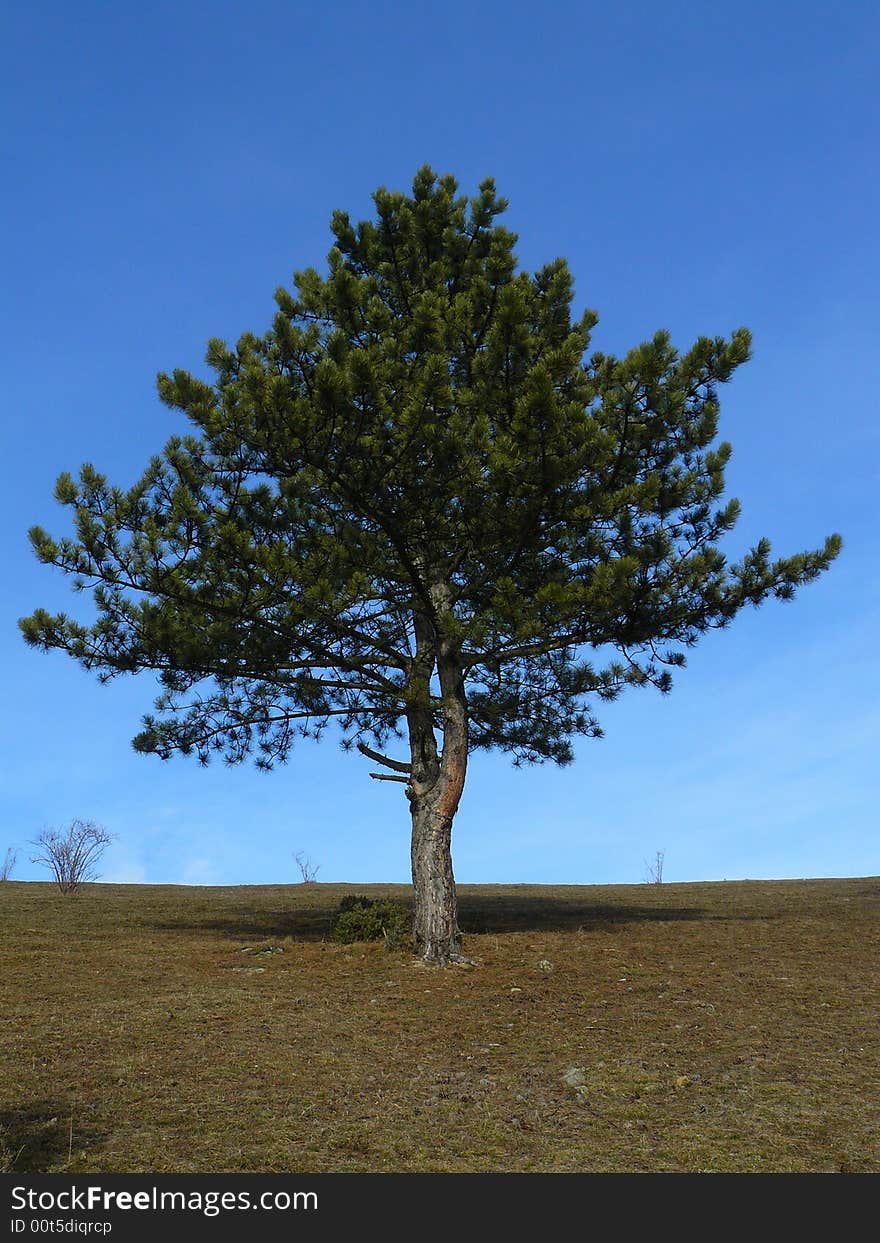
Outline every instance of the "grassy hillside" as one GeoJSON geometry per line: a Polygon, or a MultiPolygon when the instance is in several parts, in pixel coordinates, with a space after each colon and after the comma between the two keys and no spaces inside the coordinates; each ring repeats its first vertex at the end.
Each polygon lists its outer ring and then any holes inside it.
{"type": "Polygon", "coordinates": [[[94,885],[67,899],[43,883],[0,883],[0,1170],[89,1172],[302,1171],[880,1171],[880,1043],[877,1039],[880,957],[880,879],[870,879],[605,887],[462,887],[461,914],[475,968],[439,970],[378,946],[339,946],[326,939],[333,911],[346,892],[410,897],[406,887],[318,885],[206,888],[94,885]]]}

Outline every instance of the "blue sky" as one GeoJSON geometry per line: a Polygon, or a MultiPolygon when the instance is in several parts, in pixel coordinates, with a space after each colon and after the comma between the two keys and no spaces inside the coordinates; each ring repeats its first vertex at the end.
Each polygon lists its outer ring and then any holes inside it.
{"type": "Polygon", "coordinates": [[[119,836],[104,862],[105,879],[195,884],[297,881],[294,852],[304,850],[326,880],[408,880],[408,813],[400,787],[368,780],[369,762],[342,754],[331,734],[271,774],[134,755],[129,742],[153,696],[149,678],[102,687],[61,654],[41,655],[23,646],[15,621],[38,605],[89,615],[88,601],[31,556],[25,530],[35,522],[62,534],[67,516],[51,499],[56,475],[90,460],[124,486],[185,422],[155,398],[157,370],[201,367],[206,339],[269,326],[274,288],[300,267],[324,264],[333,208],[366,217],[376,185],[407,189],[421,163],[454,173],[468,193],[489,173],[512,204],[505,222],[520,234],[520,263],[531,268],[565,254],[576,277],[577,305],[599,309],[595,348],[620,353],[665,326],[683,348],[697,335],[752,328],[755,355],[723,392],[721,432],[735,447],[727,479],[744,512],[725,549],[735,557],[765,533],[780,554],[818,546],[835,529],[846,543],[832,570],[791,604],[770,603],[701,643],[668,697],[637,690],[602,712],[607,738],[580,743],[574,767],[513,770],[504,756],[474,756],[453,842],[460,882],[630,883],[644,879],[646,859],[665,849],[667,880],[880,874],[877,823],[880,719],[878,545],[878,161],[880,11],[873,3],[494,3],[154,3],[7,2],[0,17],[4,266],[0,310],[3,369],[0,659],[6,707],[0,727],[0,847],[20,845],[19,878],[38,878],[25,843],[43,827],[91,817],[119,836]]]}

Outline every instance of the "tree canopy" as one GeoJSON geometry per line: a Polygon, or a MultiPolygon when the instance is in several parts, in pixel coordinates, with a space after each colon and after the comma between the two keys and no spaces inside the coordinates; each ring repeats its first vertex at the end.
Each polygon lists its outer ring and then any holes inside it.
{"type": "Polygon", "coordinates": [[[286,759],[297,736],[319,737],[330,722],[405,785],[415,803],[474,749],[501,748],[518,762],[570,761],[575,737],[601,734],[594,706],[631,686],[671,687],[671,673],[702,633],[728,624],[745,605],[789,597],[827,568],[841,547],[836,535],[815,551],[774,559],[765,539],[735,562],[719,546],[740,514],[737,500],[722,501],[730,445],[718,442],[719,388],[750,355],[749,333],[701,338],[681,353],[663,330],[621,358],[589,349],[596,313],[573,314],[573,280],[564,258],[531,273],[518,270],[514,235],[498,222],[507,205],[489,178],[469,200],[454,180],[424,167],[410,194],[376,191],[374,219],[357,222],[335,211],[326,273],[307,268],[276,293],[277,312],[267,333],[208,343],[209,380],[180,369],[157,377],[161,401],[188,417],[194,434],[173,437],[132,489],[115,488],[91,465],[57,480],[56,498],[73,512],[75,534],[58,540],[36,527],[29,534],[37,556],[92,590],[98,618],[90,624],[40,610],[20,623],[27,642],[63,650],[104,679],[145,669],[157,673],[163,692],[133,743],[139,751],[255,760],[263,768],[286,759]],[[400,762],[375,751],[406,733],[411,757],[400,762]]]}

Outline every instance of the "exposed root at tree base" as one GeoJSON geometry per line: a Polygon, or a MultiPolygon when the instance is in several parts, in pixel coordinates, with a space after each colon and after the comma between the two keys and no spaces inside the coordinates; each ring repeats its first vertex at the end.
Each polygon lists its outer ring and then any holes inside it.
{"type": "Polygon", "coordinates": [[[421,964],[430,967],[444,967],[448,966],[473,967],[478,966],[478,960],[469,958],[458,951],[443,955],[433,954],[420,954],[417,961],[421,964]]]}

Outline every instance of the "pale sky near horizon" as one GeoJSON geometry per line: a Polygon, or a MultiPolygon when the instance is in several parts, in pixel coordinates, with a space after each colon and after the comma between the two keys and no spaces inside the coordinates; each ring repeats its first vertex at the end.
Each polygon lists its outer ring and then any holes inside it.
{"type": "Polygon", "coordinates": [[[579,742],[574,766],[514,770],[505,756],[474,755],[452,845],[459,882],[637,883],[660,848],[668,880],[877,875],[880,714],[878,548],[878,133],[880,10],[872,3],[511,3],[175,3],[7,3],[0,19],[4,265],[0,310],[4,362],[2,531],[4,576],[0,647],[6,702],[0,741],[1,847],[19,845],[18,879],[43,879],[25,844],[43,827],[89,817],[119,836],[103,864],[105,880],[188,883],[286,883],[300,878],[292,855],[304,850],[326,881],[409,880],[409,815],[400,786],[369,781],[369,762],[341,752],[332,731],[271,774],[135,755],[129,743],[154,695],[149,677],[102,687],[65,657],[26,649],[15,623],[39,605],[90,617],[88,597],[72,595],[63,575],[35,562],[25,535],[33,523],[63,534],[68,515],[51,500],[56,475],[88,461],[125,486],[186,422],[157,401],[154,374],[178,366],[200,371],[207,338],[265,331],[274,312],[273,291],[301,267],[323,266],[335,207],[365,218],[377,185],[407,189],[421,163],[456,175],[465,193],[493,174],[527,269],[565,254],[576,279],[576,306],[599,309],[593,347],[620,354],[664,326],[683,349],[697,336],[751,327],[755,354],[722,392],[721,434],[735,449],[727,480],[744,513],[724,548],[734,559],[765,533],[781,555],[819,546],[828,532],[841,531],[845,549],[830,571],[789,605],[770,602],[701,642],[667,698],[643,689],[598,710],[607,738],[579,742]]]}

